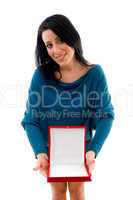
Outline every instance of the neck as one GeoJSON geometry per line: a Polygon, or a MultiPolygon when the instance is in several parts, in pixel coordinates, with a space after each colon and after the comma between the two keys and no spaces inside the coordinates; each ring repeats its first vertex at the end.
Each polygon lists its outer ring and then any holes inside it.
{"type": "Polygon", "coordinates": [[[76,60],[72,60],[71,63],[70,63],[67,65],[61,66],[60,68],[61,72],[72,72],[76,70],[80,70],[78,69],[82,67],[82,65],[76,60]]]}

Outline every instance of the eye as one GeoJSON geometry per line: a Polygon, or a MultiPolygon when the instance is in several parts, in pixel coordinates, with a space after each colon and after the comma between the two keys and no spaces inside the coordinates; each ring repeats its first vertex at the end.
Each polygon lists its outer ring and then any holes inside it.
{"type": "Polygon", "coordinates": [[[52,48],[52,44],[47,44],[46,47],[48,48],[52,48]]]}

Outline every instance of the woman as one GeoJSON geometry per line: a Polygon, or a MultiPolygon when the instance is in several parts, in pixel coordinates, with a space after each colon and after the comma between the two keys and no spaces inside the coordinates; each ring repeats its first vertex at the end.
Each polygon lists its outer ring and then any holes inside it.
{"type": "MultiPolygon", "coordinates": [[[[38,31],[35,55],[37,68],[34,72],[29,90],[29,95],[27,103],[27,108],[23,119],[21,123],[25,130],[37,160],[37,164],[34,170],[39,170],[43,176],[47,176],[48,166],[48,125],[86,125],[87,130],[86,139],[86,156],[87,162],[90,172],[93,171],[95,164],[95,160],[110,131],[114,117],[113,107],[111,103],[111,98],[108,89],[106,78],[103,70],[101,66],[97,64],[91,64],[84,58],[80,36],[75,28],[68,18],[62,15],[57,14],[49,17],[44,20],[39,27],[38,31]],[[76,114],[71,117],[70,112],[71,111],[76,114]],[[93,136],[93,130],[95,130],[95,134],[93,136]],[[63,114],[67,111],[67,114],[63,114]]],[[[84,195],[84,182],[55,182],[50,183],[52,191],[52,200],[66,200],[67,185],[69,190],[71,200],[81,200],[85,199],[84,195]]]]}

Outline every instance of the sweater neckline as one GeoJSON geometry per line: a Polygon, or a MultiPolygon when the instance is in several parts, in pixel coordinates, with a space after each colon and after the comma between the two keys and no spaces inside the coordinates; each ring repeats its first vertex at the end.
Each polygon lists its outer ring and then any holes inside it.
{"type": "Polygon", "coordinates": [[[70,82],[66,82],[58,80],[56,82],[57,85],[64,87],[71,87],[79,85],[82,81],[83,79],[84,81],[85,77],[87,77],[95,67],[94,67],[96,65],[93,65],[93,67],[89,69],[90,70],[86,70],[88,71],[76,80],[72,82],[68,83],[70,82]]]}

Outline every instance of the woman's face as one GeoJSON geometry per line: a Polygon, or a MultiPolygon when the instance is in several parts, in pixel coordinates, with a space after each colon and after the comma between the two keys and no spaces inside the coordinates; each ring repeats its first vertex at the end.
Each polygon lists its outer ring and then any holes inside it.
{"type": "Polygon", "coordinates": [[[71,47],[64,42],[62,41],[61,40],[52,30],[49,29],[45,31],[42,34],[42,39],[47,49],[49,55],[55,62],[61,66],[66,66],[70,64],[74,58],[74,52],[75,54],[74,48],[71,47]]]}

